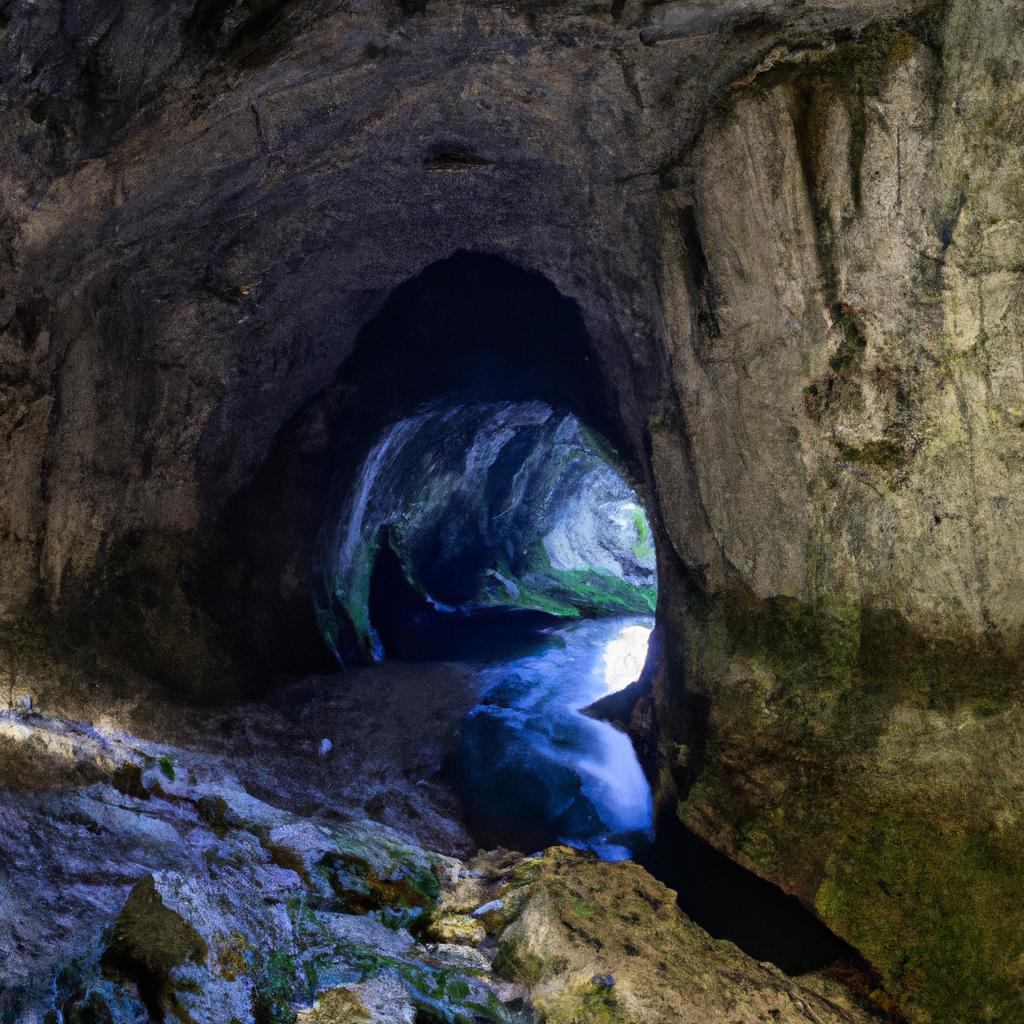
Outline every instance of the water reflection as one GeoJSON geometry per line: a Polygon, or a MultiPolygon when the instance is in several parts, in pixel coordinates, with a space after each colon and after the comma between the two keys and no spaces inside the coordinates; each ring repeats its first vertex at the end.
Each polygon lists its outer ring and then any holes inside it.
{"type": "Polygon", "coordinates": [[[641,855],[652,839],[652,795],[629,738],[615,727],[582,714],[581,709],[640,676],[653,619],[636,617],[585,621],[551,630],[546,646],[512,660],[496,663],[485,669],[486,683],[481,702],[465,720],[457,770],[468,813],[482,842],[531,849],[559,842],[591,850],[607,860],[641,855]]]}

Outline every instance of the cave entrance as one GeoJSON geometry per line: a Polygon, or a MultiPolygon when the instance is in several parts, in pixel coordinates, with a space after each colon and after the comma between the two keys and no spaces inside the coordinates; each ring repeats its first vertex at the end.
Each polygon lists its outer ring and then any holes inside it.
{"type": "MultiPolygon", "coordinates": [[[[335,617],[342,616],[359,651],[374,660],[487,659],[513,652],[532,633],[566,620],[607,616],[654,616],[657,592],[655,556],[647,515],[635,492],[615,464],[606,444],[570,413],[558,413],[543,402],[463,403],[450,400],[437,402],[386,427],[363,462],[332,534],[327,576],[330,612],[324,618],[324,638],[330,646],[339,634],[335,617]]],[[[618,647],[617,664],[626,664],[628,637],[618,647]]]]}
{"type": "Polygon", "coordinates": [[[363,330],[328,400],[332,449],[324,455],[328,492],[313,559],[313,581],[318,624],[329,649],[343,663],[374,658],[454,658],[473,635],[495,645],[505,627],[608,612],[654,614],[654,552],[651,529],[633,483],[645,478],[640,444],[624,422],[636,404],[609,380],[626,378],[609,367],[585,327],[579,307],[543,277],[494,256],[461,252],[427,268],[397,288],[363,330]]]}
{"type": "Polygon", "coordinates": [[[647,514],[606,443],[576,419],[541,402],[464,403],[448,399],[437,401],[385,428],[366,456],[330,536],[330,615],[321,614],[328,645],[340,634],[335,616],[343,616],[359,650],[375,660],[455,660],[478,665],[479,701],[462,724],[461,744],[451,764],[471,829],[483,845],[533,849],[561,842],[589,849],[608,859],[644,853],[652,839],[652,793],[628,736],[583,712],[589,705],[639,679],[646,660],[657,597],[655,554],[647,514]]]}
{"type": "MultiPolygon", "coordinates": [[[[308,675],[360,660],[468,656],[490,663],[454,760],[457,775],[487,783],[463,794],[480,843],[530,849],[566,839],[610,857],[633,855],[680,892],[680,905],[711,933],[797,974],[854,955],[798,903],[709,848],[667,815],[651,847],[650,795],[628,736],[583,713],[596,696],[626,684],[645,658],[655,583],[621,564],[618,573],[644,605],[605,607],[533,578],[541,549],[557,573],[566,549],[549,537],[568,537],[571,502],[612,487],[619,547],[655,547],[662,530],[652,505],[649,536],[639,520],[650,492],[643,437],[650,408],[638,396],[638,378],[626,347],[597,343],[585,327],[579,307],[544,277],[493,256],[461,253],[427,267],[376,307],[340,371],[281,430],[257,477],[232,503],[211,546],[206,599],[226,639],[249,659],[255,673],[308,675]],[[553,478],[564,484],[548,510],[520,501],[528,531],[508,508],[508,496],[534,479],[526,465],[553,461],[557,446],[578,451],[553,478]],[[435,521],[413,528],[408,517],[426,506],[436,511],[435,521]],[[475,478],[471,501],[451,481],[475,478]],[[551,683],[561,675],[560,704],[553,705],[551,683]],[[388,468],[391,458],[412,468],[407,475],[388,468]],[[542,543],[514,547],[526,534],[542,543]]],[[[662,545],[665,566],[677,573],[669,548],[662,545]]]]}
{"type": "Polygon", "coordinates": [[[476,664],[480,699],[461,726],[462,744],[451,762],[470,826],[482,844],[533,848],[564,841],[614,858],[635,855],[652,839],[652,793],[628,736],[583,711],[594,701],[637,680],[644,666],[657,603],[656,553],[651,525],[634,481],[640,477],[617,412],[621,396],[612,389],[576,306],[541,277],[489,257],[464,254],[433,266],[395,292],[381,313],[364,329],[346,376],[350,430],[340,457],[317,548],[317,618],[325,643],[340,662],[445,660],[476,664]]]}

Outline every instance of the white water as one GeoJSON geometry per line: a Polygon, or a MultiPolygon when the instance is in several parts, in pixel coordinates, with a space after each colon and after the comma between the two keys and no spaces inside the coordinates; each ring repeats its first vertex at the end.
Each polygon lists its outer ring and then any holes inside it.
{"type": "Polygon", "coordinates": [[[627,857],[652,837],[652,794],[629,737],[608,723],[585,716],[580,710],[639,677],[653,621],[647,618],[616,618],[581,622],[551,630],[551,643],[537,652],[485,668],[486,688],[464,726],[463,755],[460,759],[462,785],[479,817],[486,819],[510,818],[523,824],[524,836],[591,849],[608,860],[627,857]]]}

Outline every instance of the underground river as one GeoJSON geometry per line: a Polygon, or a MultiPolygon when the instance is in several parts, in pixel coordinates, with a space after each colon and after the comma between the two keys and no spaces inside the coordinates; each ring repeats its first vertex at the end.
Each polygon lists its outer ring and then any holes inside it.
{"type": "Polygon", "coordinates": [[[647,851],[653,838],[653,807],[651,791],[629,737],[610,724],[587,716],[584,708],[640,677],[654,621],[652,617],[613,617],[556,627],[538,636],[535,648],[515,658],[485,667],[482,697],[463,724],[461,749],[457,757],[457,776],[474,831],[489,844],[537,849],[556,843],[590,849],[604,860],[638,857],[647,851]]]}
{"type": "Polygon", "coordinates": [[[792,976],[829,968],[850,979],[870,973],[856,951],[840,940],[798,901],[721,854],[680,824],[671,811],[654,820],[651,790],[629,737],[615,726],[586,714],[589,705],[637,680],[642,672],[654,619],[647,616],[614,616],[540,629],[524,624],[518,631],[519,651],[508,653],[513,640],[506,625],[501,656],[482,665],[479,701],[463,720],[461,745],[452,767],[470,832],[481,845],[535,851],[557,843],[591,851],[603,860],[634,859],[677,892],[680,908],[715,937],[729,940],[758,960],[772,962],[792,976]]]}

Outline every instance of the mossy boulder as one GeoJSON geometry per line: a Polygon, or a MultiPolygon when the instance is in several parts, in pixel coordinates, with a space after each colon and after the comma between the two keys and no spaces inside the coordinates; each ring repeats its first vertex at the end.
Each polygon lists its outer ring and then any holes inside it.
{"type": "Polygon", "coordinates": [[[487,936],[484,926],[477,920],[471,916],[462,914],[443,914],[436,917],[430,924],[426,933],[428,939],[438,942],[451,944],[476,946],[483,942],[487,936]]]}
{"type": "Polygon", "coordinates": [[[149,1012],[157,1019],[162,1019],[166,1011],[166,1004],[172,993],[171,970],[187,963],[203,964],[208,956],[208,945],[189,922],[163,903],[153,876],[147,876],[135,885],[114,925],[112,937],[102,957],[102,965],[106,973],[134,981],[149,1012]]]}
{"type": "Polygon", "coordinates": [[[347,913],[362,914],[375,911],[390,923],[418,931],[425,927],[439,899],[441,889],[434,862],[419,849],[385,840],[380,836],[369,842],[354,834],[339,835],[338,849],[325,852],[314,865],[314,872],[328,884],[339,909],[347,913]]]}
{"type": "Polygon", "coordinates": [[[523,863],[522,871],[507,882],[506,892],[518,912],[500,936],[494,969],[506,978],[529,986],[534,1007],[545,1024],[704,1024],[711,1020],[770,1019],[779,1022],[815,1020],[832,1024],[868,1021],[868,1014],[783,975],[770,965],[758,964],[730,944],[716,941],[682,914],[676,903],[676,895],[633,862],[609,863],[567,848],[557,847],[523,863]]]}
{"type": "Polygon", "coordinates": [[[299,1012],[296,1018],[298,1024],[366,1024],[373,1019],[370,1012],[357,992],[347,988],[334,988],[321,993],[312,1007],[299,1012]]]}

